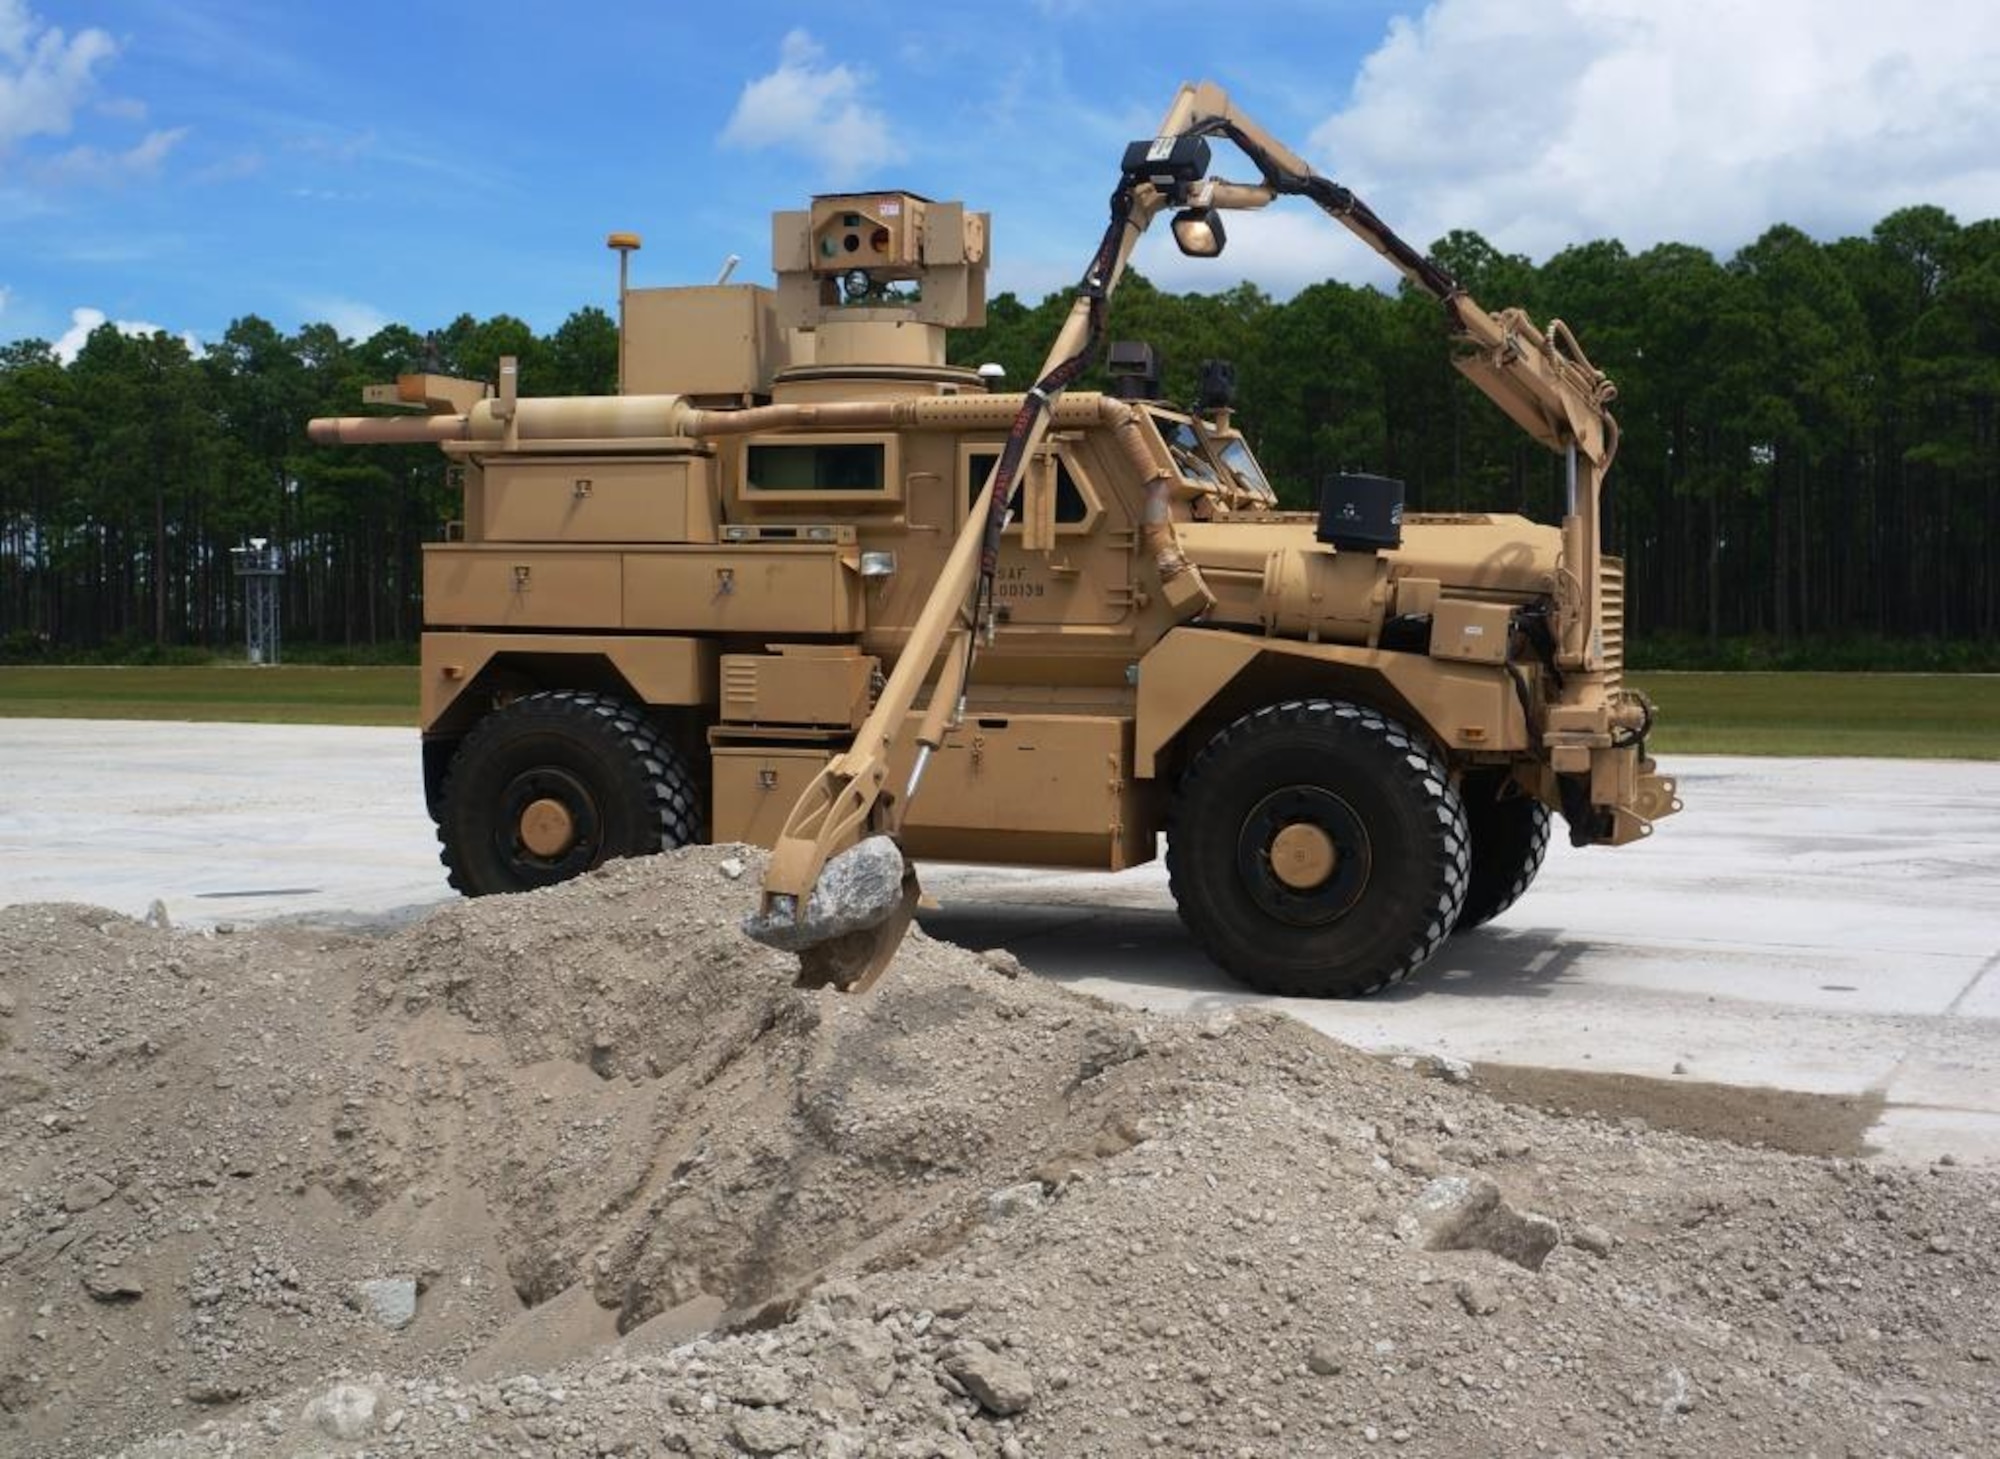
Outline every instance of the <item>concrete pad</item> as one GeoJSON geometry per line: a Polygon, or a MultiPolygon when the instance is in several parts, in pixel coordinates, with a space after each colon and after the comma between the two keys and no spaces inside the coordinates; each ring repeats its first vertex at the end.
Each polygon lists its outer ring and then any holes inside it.
{"type": "MultiPolygon", "coordinates": [[[[1926,1158],[1948,1145],[1963,1159],[2000,1160],[2000,764],[1683,757],[1671,764],[1689,809],[1637,847],[1575,851],[1559,838],[1534,889],[1490,926],[1452,941],[1412,985],[1355,1004],[1265,999],[1327,1033],[1370,1050],[1444,1053],[1467,1059],[1669,1077],[1677,1064],[1689,1078],[1830,1094],[1883,1093],[1890,1106],[1872,1138],[1899,1157],[1926,1158]]],[[[1154,864],[1109,878],[958,867],[925,869],[924,887],[944,904],[924,925],[953,941],[1009,947],[1027,966],[1102,997],[1161,1010],[1213,1010],[1252,1000],[1189,945],[1171,909],[1164,868],[1154,864]]]]}
{"type": "Polygon", "coordinates": [[[140,917],[159,899],[176,925],[209,925],[286,915],[338,921],[404,915],[450,897],[423,802],[417,736],[413,730],[349,727],[0,719],[0,763],[8,767],[8,790],[0,806],[0,902],[83,901],[140,917]]]}
{"type": "MultiPolygon", "coordinates": [[[[1337,1037],[1371,1050],[1443,1053],[1474,1060],[1694,1079],[1830,1094],[1883,1093],[1889,1104],[1872,1137],[1896,1158],[2000,1161],[2000,764],[1681,757],[1671,764],[1689,808],[1639,847],[1577,851],[1560,842],[1528,897],[1489,927],[1451,942],[1413,985],[1358,1003],[1261,999],[1210,965],[1181,928],[1158,863],[1113,876],[1008,868],[926,866],[923,885],[944,904],[923,919],[933,933],[977,947],[1006,946],[1038,973],[1132,1006],[1197,1012],[1268,1002],[1337,1037]]],[[[286,916],[338,921],[402,919],[449,898],[422,800],[415,733],[391,729],[0,720],[0,761],[11,772],[0,808],[0,902],[86,901],[138,916],[157,898],[183,926],[286,916]]]]}

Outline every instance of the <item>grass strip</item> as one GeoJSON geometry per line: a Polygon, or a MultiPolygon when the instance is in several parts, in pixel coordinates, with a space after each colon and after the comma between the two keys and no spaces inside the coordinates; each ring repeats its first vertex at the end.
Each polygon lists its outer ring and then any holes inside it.
{"type": "Polygon", "coordinates": [[[1774,673],[1634,673],[1630,681],[1653,699],[1660,714],[1652,744],[1660,755],[1709,753],[1780,756],[2000,759],[2000,675],[1774,673]]]}
{"type": "Polygon", "coordinates": [[[414,667],[344,668],[281,665],[254,668],[246,666],[158,667],[0,667],[0,717],[139,719],[273,723],[417,726],[419,673],[414,667]]]}
{"type": "MultiPolygon", "coordinates": [[[[2000,675],[1651,672],[1629,677],[1657,703],[1661,715],[1651,744],[1661,755],[1710,753],[1787,756],[2000,759],[2000,675]]],[[[271,666],[0,668],[0,717],[97,718],[416,726],[419,671],[412,667],[344,668],[284,665],[271,666]]]]}

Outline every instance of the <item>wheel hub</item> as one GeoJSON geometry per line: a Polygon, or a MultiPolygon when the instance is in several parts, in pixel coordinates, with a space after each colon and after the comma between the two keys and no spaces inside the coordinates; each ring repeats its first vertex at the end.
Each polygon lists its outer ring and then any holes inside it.
{"type": "Polygon", "coordinates": [[[576,875],[590,868],[598,858],[603,836],[602,817],[598,802],[580,778],[561,766],[544,764],[516,775],[503,790],[494,830],[496,849],[524,885],[542,885],[576,875]]]}
{"type": "Polygon", "coordinates": [[[1273,874],[1288,887],[1297,890],[1308,890],[1321,884],[1333,873],[1338,864],[1339,852],[1331,836],[1320,825],[1307,821],[1299,821],[1286,826],[1275,835],[1270,848],[1270,860],[1273,874]]]}
{"type": "Polygon", "coordinates": [[[524,809],[520,817],[519,832],[522,844],[536,856],[553,859],[568,848],[575,836],[575,819],[563,803],[552,797],[543,797],[533,801],[524,809]]]}
{"type": "Polygon", "coordinates": [[[1368,884],[1373,852],[1364,823],[1344,798],[1320,786],[1302,785],[1279,788],[1260,800],[1244,818],[1237,842],[1237,871],[1252,898],[1265,913],[1291,926],[1312,927],[1336,920],[1353,907],[1368,884]]]}

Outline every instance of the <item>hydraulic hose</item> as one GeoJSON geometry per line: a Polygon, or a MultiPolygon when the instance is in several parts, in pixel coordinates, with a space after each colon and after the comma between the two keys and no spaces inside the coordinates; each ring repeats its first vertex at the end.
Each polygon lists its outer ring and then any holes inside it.
{"type": "Polygon", "coordinates": [[[1134,191],[1131,177],[1123,178],[1110,199],[1110,216],[1103,237],[1079,284],[1079,291],[1088,302],[1088,329],[1076,352],[1052,366],[1025,394],[995,468],[994,484],[981,542],[975,598],[975,623],[987,623],[992,609],[992,592],[1002,536],[1010,513],[1028,445],[1038,420],[1086,368],[1103,335],[1106,302],[1125,233],[1131,219],[1134,191]]]}

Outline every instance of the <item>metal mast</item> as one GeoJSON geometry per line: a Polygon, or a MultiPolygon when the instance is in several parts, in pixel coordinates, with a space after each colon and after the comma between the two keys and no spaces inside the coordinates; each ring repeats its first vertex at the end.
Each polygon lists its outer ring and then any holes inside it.
{"type": "Polygon", "coordinates": [[[275,664],[280,661],[279,583],[284,571],[282,553],[265,538],[251,538],[247,546],[231,549],[235,575],[243,583],[248,661],[253,665],[275,664]]]}

